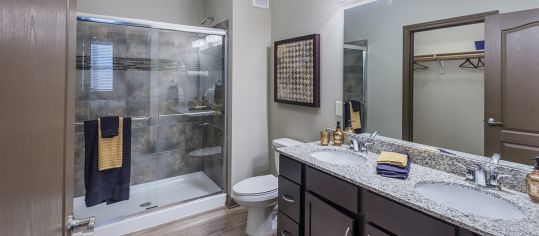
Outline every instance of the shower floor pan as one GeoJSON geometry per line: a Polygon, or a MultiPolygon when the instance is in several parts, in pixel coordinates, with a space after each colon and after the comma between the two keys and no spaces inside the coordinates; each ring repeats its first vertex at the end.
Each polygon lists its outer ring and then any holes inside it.
{"type": "Polygon", "coordinates": [[[96,226],[98,227],[120,221],[130,216],[161,206],[167,206],[192,200],[201,198],[222,192],[222,189],[216,184],[203,172],[196,172],[185,175],[174,177],[138,185],[131,186],[129,200],[107,205],[104,203],[89,208],[85,206],[84,200],[84,196],[80,197],[74,199],[74,213],[75,217],[80,219],[92,216],[96,216],[96,226]]]}

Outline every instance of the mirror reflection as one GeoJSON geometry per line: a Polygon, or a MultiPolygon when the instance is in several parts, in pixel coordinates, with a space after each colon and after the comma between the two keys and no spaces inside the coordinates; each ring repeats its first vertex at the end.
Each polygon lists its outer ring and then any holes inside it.
{"type": "MultiPolygon", "coordinates": [[[[526,164],[532,164],[528,159],[539,154],[539,141],[536,137],[539,132],[539,123],[533,118],[538,116],[539,96],[533,89],[538,84],[534,78],[538,71],[529,60],[536,61],[539,51],[531,42],[536,39],[539,25],[527,21],[525,10],[539,8],[539,2],[530,0],[506,1],[501,0],[469,2],[464,0],[448,1],[395,0],[391,1],[381,0],[344,10],[344,102],[356,99],[365,103],[361,105],[362,132],[382,131],[385,136],[438,147],[449,152],[462,152],[485,156],[501,153],[504,160],[526,164]],[[358,61],[351,56],[350,42],[367,42],[371,42],[365,50],[362,72],[356,74],[352,63],[358,61]],[[350,95],[355,85],[350,78],[356,78],[355,83],[362,83],[357,98],[350,95]]],[[[347,125],[350,117],[345,113],[343,120],[347,125]]]]}

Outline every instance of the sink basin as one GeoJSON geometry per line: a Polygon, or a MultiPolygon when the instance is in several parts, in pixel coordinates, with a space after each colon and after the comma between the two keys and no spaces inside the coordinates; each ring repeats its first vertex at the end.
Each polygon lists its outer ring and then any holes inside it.
{"type": "Polygon", "coordinates": [[[515,205],[501,198],[476,190],[462,186],[452,184],[438,183],[420,183],[415,186],[415,190],[423,196],[440,204],[460,211],[466,213],[489,218],[494,219],[517,221],[526,217],[523,211],[521,210],[515,205]]]}
{"type": "Polygon", "coordinates": [[[311,154],[312,157],[320,161],[332,164],[339,165],[355,165],[362,164],[366,163],[367,160],[363,157],[358,155],[353,155],[355,154],[341,152],[327,151],[322,151],[320,152],[316,152],[311,154]]]}

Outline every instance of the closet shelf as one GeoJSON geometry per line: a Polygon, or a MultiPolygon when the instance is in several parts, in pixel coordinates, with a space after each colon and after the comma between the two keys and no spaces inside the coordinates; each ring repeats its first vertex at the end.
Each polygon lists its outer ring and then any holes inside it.
{"type": "Polygon", "coordinates": [[[485,57],[485,53],[481,50],[482,51],[470,51],[466,52],[450,53],[437,54],[423,55],[414,56],[414,62],[425,62],[429,61],[450,60],[457,60],[468,59],[483,58],[485,57]]]}

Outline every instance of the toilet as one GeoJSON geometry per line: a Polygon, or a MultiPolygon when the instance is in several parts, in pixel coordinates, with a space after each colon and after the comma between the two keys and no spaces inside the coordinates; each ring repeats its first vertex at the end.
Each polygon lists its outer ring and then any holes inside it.
{"type": "MultiPolygon", "coordinates": [[[[275,212],[278,194],[278,178],[271,174],[270,175],[258,176],[243,180],[235,184],[232,188],[233,191],[232,196],[238,204],[247,208],[248,212],[246,231],[246,234],[252,236],[262,236],[271,235],[276,232],[275,224],[275,212]]],[[[277,152],[277,148],[293,146],[303,144],[303,142],[287,138],[275,139],[272,143],[274,151],[275,165],[275,170],[279,171],[279,152],[277,152]]]]}

